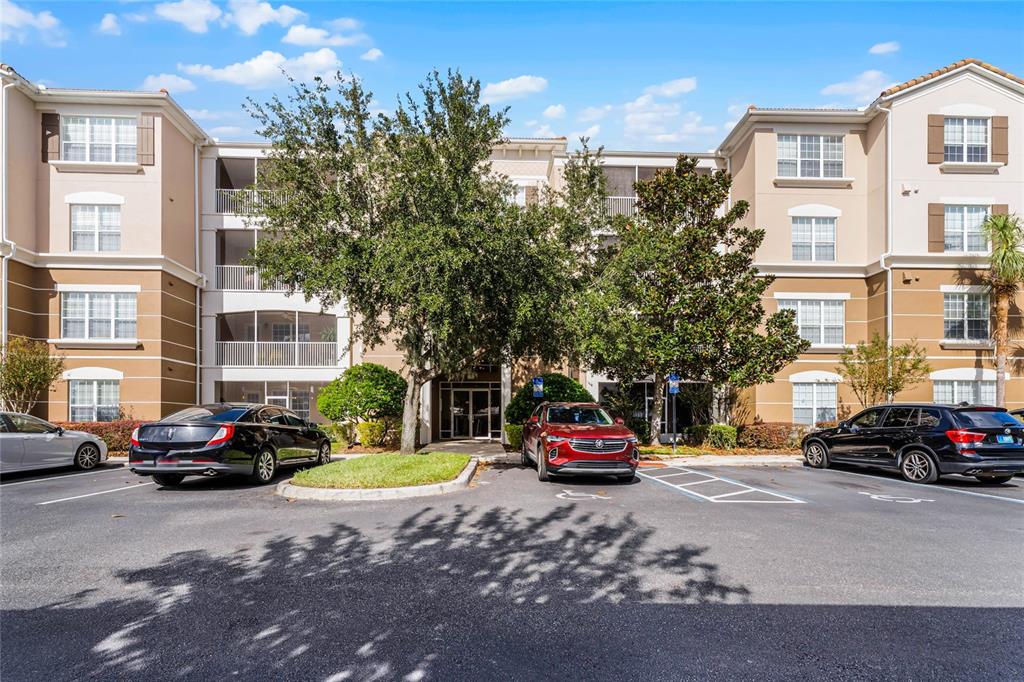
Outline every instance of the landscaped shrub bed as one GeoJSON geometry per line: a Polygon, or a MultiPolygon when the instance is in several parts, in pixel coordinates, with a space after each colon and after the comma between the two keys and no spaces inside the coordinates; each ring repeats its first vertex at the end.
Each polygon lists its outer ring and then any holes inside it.
{"type": "Polygon", "coordinates": [[[699,424],[684,428],[681,434],[684,443],[693,446],[703,446],[726,450],[735,448],[737,444],[737,428],[732,426],[721,424],[699,424]]]}
{"type": "Polygon", "coordinates": [[[738,429],[737,442],[740,447],[764,449],[781,449],[787,447],[791,439],[791,435],[794,430],[794,425],[786,422],[761,422],[742,426],[738,429]]]}
{"type": "Polygon", "coordinates": [[[293,485],[318,488],[390,488],[430,484],[453,480],[462,472],[470,459],[469,455],[456,453],[433,452],[422,454],[404,455],[397,453],[375,454],[330,463],[297,472],[292,480],[293,485]]]}
{"type": "Polygon", "coordinates": [[[93,434],[101,438],[105,443],[109,452],[126,452],[129,448],[132,431],[145,422],[135,420],[118,420],[107,422],[53,422],[66,430],[82,431],[93,434]]]}

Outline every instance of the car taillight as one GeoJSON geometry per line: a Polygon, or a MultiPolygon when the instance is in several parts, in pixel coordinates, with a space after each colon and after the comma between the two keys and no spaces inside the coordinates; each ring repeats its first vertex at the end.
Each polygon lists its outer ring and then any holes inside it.
{"type": "Polygon", "coordinates": [[[954,443],[958,445],[966,445],[975,443],[979,443],[985,439],[986,434],[960,429],[958,430],[950,430],[946,431],[947,437],[954,443]]]}
{"type": "Polygon", "coordinates": [[[214,446],[229,441],[234,436],[235,430],[235,426],[232,424],[223,424],[218,430],[211,440],[208,441],[207,446],[214,446]]]}
{"type": "Polygon", "coordinates": [[[140,443],[138,439],[139,433],[139,429],[137,426],[133,431],[130,438],[130,444],[133,446],[140,446],[140,443]]]}

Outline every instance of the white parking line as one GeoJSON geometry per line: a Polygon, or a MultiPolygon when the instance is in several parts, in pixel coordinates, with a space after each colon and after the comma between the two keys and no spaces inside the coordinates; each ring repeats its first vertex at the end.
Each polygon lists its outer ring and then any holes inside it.
{"type": "Polygon", "coordinates": [[[829,470],[839,473],[856,476],[873,480],[895,483],[916,487],[921,492],[938,490],[985,498],[994,499],[1017,504],[1024,504],[1024,499],[1013,498],[971,491],[955,488],[945,487],[937,484],[925,485],[897,479],[885,478],[865,473],[861,473],[833,468],[829,470]]]}
{"type": "Polygon", "coordinates": [[[107,473],[111,473],[119,471],[123,471],[123,467],[120,466],[116,467],[112,467],[97,471],[91,471],[38,478],[30,480],[7,483],[0,484],[0,490],[7,487],[36,483],[46,482],[63,478],[79,476],[84,476],[107,473]]]}
{"type": "Polygon", "coordinates": [[[666,467],[670,469],[678,469],[682,473],[694,474],[705,477],[701,480],[677,484],[662,480],[668,476],[657,476],[637,471],[637,475],[663,484],[689,496],[705,501],[718,503],[751,504],[807,504],[804,500],[788,495],[748,485],[739,481],[694,470],[683,467],[666,467]],[[692,490],[692,486],[715,481],[729,484],[742,488],[741,490],[709,496],[692,490]],[[764,500],[740,499],[725,499],[752,492],[756,492],[779,499],[764,500]]]}
{"type": "Polygon", "coordinates": [[[37,506],[41,506],[68,501],[104,494],[136,489],[155,484],[155,482],[150,482],[124,486],[120,488],[95,492],[64,498],[37,503],[37,506]]]}

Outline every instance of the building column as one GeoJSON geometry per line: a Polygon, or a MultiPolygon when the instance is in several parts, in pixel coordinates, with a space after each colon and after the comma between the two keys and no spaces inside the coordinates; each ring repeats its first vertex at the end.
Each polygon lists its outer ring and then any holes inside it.
{"type": "Polygon", "coordinates": [[[507,445],[507,438],[503,428],[504,424],[505,412],[512,397],[512,387],[511,366],[506,364],[502,364],[500,372],[501,376],[501,442],[507,445]]]}
{"type": "Polygon", "coordinates": [[[419,422],[420,426],[419,441],[424,444],[432,442],[431,397],[431,390],[433,381],[427,381],[421,388],[419,422]]]}

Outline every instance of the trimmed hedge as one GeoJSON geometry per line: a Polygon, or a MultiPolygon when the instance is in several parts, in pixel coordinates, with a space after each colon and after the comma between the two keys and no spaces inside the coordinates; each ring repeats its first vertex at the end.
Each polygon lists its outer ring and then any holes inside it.
{"type": "Polygon", "coordinates": [[[520,449],[522,444],[523,430],[524,426],[521,424],[505,424],[504,429],[508,442],[509,446],[516,450],[520,449]]]}
{"type": "Polygon", "coordinates": [[[737,444],[737,428],[732,426],[723,424],[701,424],[687,427],[681,432],[682,439],[686,444],[698,447],[702,446],[725,450],[735,448],[737,444]]]}
{"type": "Polygon", "coordinates": [[[544,385],[544,397],[534,399],[533,394],[532,382],[528,382],[518,390],[507,406],[505,412],[505,421],[510,424],[524,424],[537,405],[544,401],[553,402],[596,402],[594,398],[579,382],[559,373],[542,374],[544,385]]]}
{"type": "Polygon", "coordinates": [[[737,442],[740,447],[759,449],[781,449],[788,446],[794,429],[793,423],[781,422],[764,422],[745,425],[739,428],[737,442]]]}
{"type": "Polygon", "coordinates": [[[105,443],[109,452],[123,452],[128,450],[132,432],[145,422],[137,420],[117,420],[108,422],[54,422],[54,424],[68,430],[72,430],[86,432],[100,437],[105,443]]]}
{"type": "Polygon", "coordinates": [[[392,420],[372,420],[356,423],[356,429],[360,444],[366,447],[376,447],[392,445],[400,441],[401,433],[401,425],[392,420]]]}

